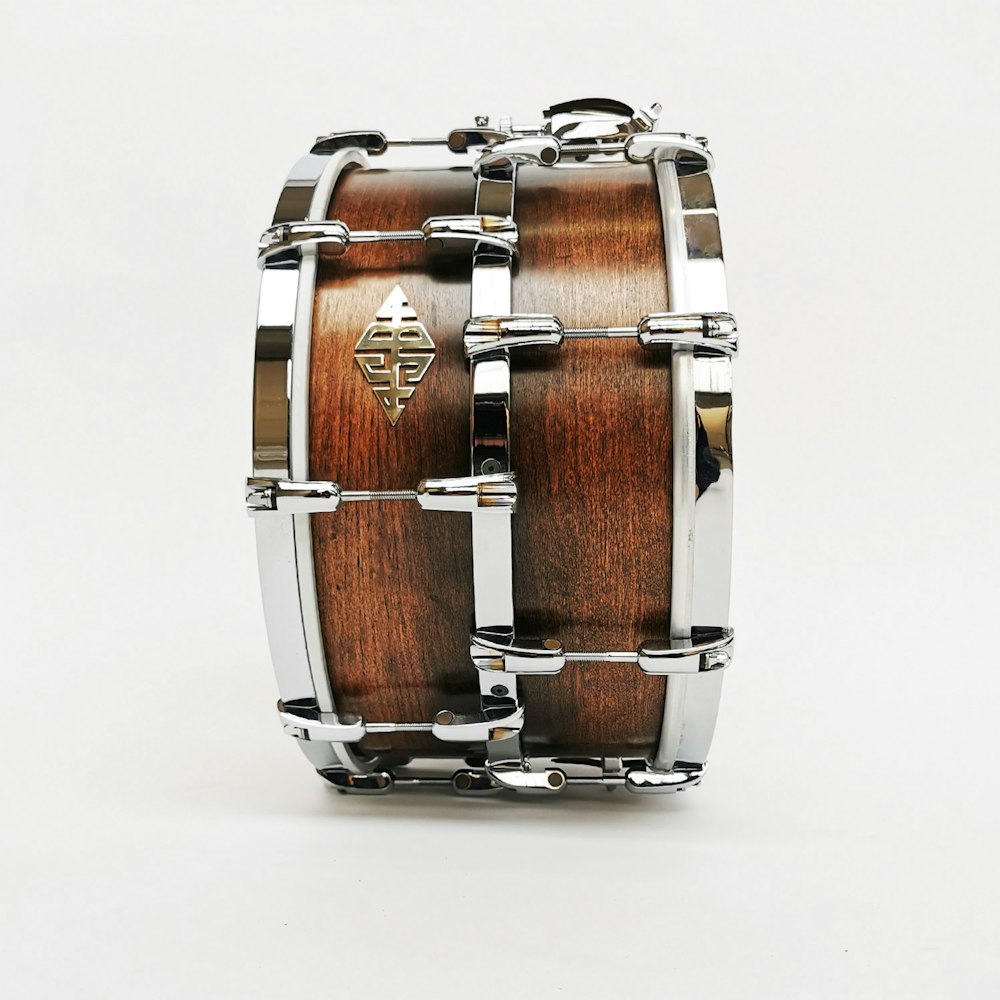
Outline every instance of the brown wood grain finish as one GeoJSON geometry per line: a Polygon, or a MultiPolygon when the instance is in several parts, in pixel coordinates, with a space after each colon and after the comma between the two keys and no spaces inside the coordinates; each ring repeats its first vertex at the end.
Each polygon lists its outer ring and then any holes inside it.
{"type": "MultiPolygon", "coordinates": [[[[644,352],[632,342],[572,341],[553,354],[515,355],[510,445],[522,503],[514,519],[516,627],[525,636],[555,637],[577,650],[634,649],[642,639],[667,636],[670,557],[670,429],[669,360],[644,352]]],[[[353,489],[409,489],[426,477],[469,474],[469,377],[460,339],[469,312],[470,260],[432,261],[418,243],[355,245],[342,258],[322,259],[317,279],[311,368],[310,475],[353,489]],[[396,284],[400,284],[437,346],[436,359],[393,428],[354,361],[354,344],[396,284]]],[[[423,512],[412,502],[343,504],[337,514],[313,515],[314,549],[322,630],[335,698],[341,712],[376,721],[427,722],[441,709],[477,711],[479,686],[467,652],[472,621],[471,530],[468,515],[423,512]]],[[[649,167],[622,166],[572,170],[520,169],[515,212],[522,254],[514,279],[514,311],[556,313],[568,326],[623,325],[667,305],[664,254],[655,185],[649,167]]],[[[560,676],[524,679],[525,746],[548,754],[644,754],[652,752],[659,734],[665,683],[630,666],[569,663],[560,676]]],[[[328,215],[362,229],[416,228],[430,215],[470,213],[474,203],[474,181],[468,170],[393,171],[353,169],[339,183],[328,215]]],[[[365,738],[370,752],[443,753],[451,749],[420,733],[365,738]]]]}
{"type": "MultiPolygon", "coordinates": [[[[311,365],[310,434],[310,474],[350,489],[413,489],[424,477],[469,475],[469,380],[462,347],[462,327],[469,314],[470,274],[467,259],[432,265],[420,243],[358,244],[340,259],[322,259],[317,278],[311,365]],[[354,360],[355,343],[398,283],[436,344],[436,358],[393,427],[354,360]]],[[[471,583],[471,526],[467,515],[422,511],[413,502],[345,503],[335,514],[314,515],[314,552],[322,629],[337,709],[373,721],[428,722],[440,709],[474,713],[479,707],[478,688],[467,648],[473,609],[471,583]]],[[[475,184],[468,171],[405,171],[353,170],[339,181],[329,214],[358,229],[413,229],[431,215],[471,213],[475,184]]],[[[431,737],[420,733],[366,737],[365,748],[441,749],[431,737]]]]}
{"type": "MultiPolygon", "coordinates": [[[[645,352],[633,341],[584,340],[567,342],[558,352],[515,356],[511,425],[512,464],[522,481],[524,501],[514,519],[516,625],[520,634],[558,638],[569,651],[634,650],[643,639],[669,636],[671,454],[669,358],[645,352]]],[[[655,183],[648,167],[621,166],[572,170],[521,169],[517,181],[516,213],[522,254],[514,283],[514,312],[553,312],[568,326],[630,325],[645,313],[667,308],[664,248],[655,183]]],[[[525,678],[526,740],[540,750],[595,754],[650,753],[656,745],[662,719],[665,680],[644,675],[636,666],[570,662],[558,677],[525,678]]]]}

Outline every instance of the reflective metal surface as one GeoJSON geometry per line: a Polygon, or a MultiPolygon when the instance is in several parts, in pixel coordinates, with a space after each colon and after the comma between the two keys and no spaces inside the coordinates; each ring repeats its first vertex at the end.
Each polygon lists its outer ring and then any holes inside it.
{"type": "Polygon", "coordinates": [[[429,218],[418,230],[352,230],[338,220],[298,220],[276,224],[264,231],[258,245],[258,263],[291,261],[295,253],[307,248],[319,250],[329,255],[341,256],[352,244],[384,242],[410,242],[421,241],[432,251],[471,249],[481,243],[517,255],[517,230],[511,219],[489,215],[474,216],[445,216],[429,218]]]}
{"type": "Polygon", "coordinates": [[[418,488],[417,501],[424,510],[451,511],[473,513],[509,515],[516,510],[517,491],[514,473],[505,472],[499,474],[423,480],[418,488]]]}
{"type": "MultiPolygon", "coordinates": [[[[689,638],[693,620],[727,626],[730,580],[732,503],[731,392],[731,358],[696,355],[690,347],[674,347],[672,361],[674,415],[674,518],[672,571],[671,638],[689,638]],[[695,478],[696,420],[707,430],[710,425],[709,447],[720,468],[720,477],[701,495],[697,494],[695,478]]],[[[668,265],[669,299],[671,312],[727,313],[728,307],[718,220],[711,183],[707,176],[679,177],[673,160],[656,161],[654,168],[660,194],[668,265]]],[[[668,771],[681,766],[704,766],[714,730],[721,691],[722,671],[712,671],[684,677],[669,676],[660,744],[655,760],[656,770],[668,771]]]]}
{"type": "MultiPolygon", "coordinates": [[[[253,415],[253,477],[308,482],[308,370],[315,272],[315,248],[306,247],[290,259],[277,259],[264,265],[261,276],[255,356],[253,415]]],[[[323,713],[335,713],[319,626],[309,515],[299,513],[254,518],[265,622],[280,695],[285,703],[312,699],[323,713]]],[[[274,218],[276,226],[296,219],[324,219],[336,178],[348,164],[365,164],[363,153],[346,149],[332,156],[307,155],[294,166],[279,199],[274,218]]],[[[354,755],[340,743],[312,744],[305,752],[314,766],[338,766],[353,771],[363,770],[354,755]]]]}
{"type": "Polygon", "coordinates": [[[377,311],[373,322],[367,326],[355,346],[355,360],[391,425],[395,426],[403,412],[406,405],[435,359],[435,345],[426,328],[417,316],[401,287],[397,284],[377,311]]]}

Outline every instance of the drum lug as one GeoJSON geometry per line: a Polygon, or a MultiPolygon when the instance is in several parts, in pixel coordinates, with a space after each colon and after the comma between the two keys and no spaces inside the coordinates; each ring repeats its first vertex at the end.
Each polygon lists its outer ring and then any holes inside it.
{"type": "Polygon", "coordinates": [[[366,728],[364,720],[358,720],[352,723],[342,723],[334,713],[322,713],[317,710],[315,703],[311,698],[308,702],[294,703],[278,702],[279,718],[284,732],[299,740],[338,743],[352,743],[361,740],[365,736],[366,728]]]}
{"type": "Polygon", "coordinates": [[[463,796],[480,796],[493,795],[502,791],[502,787],[493,780],[484,770],[474,769],[462,769],[455,772],[452,776],[452,786],[455,792],[463,796]]]}
{"type": "Polygon", "coordinates": [[[356,773],[338,768],[328,769],[319,769],[317,773],[335,787],[338,792],[349,794],[372,795],[383,795],[392,792],[396,786],[392,773],[379,771],[356,773]]]}
{"type": "Polygon", "coordinates": [[[470,358],[498,349],[527,347],[532,348],[559,348],[564,340],[563,324],[556,316],[548,314],[516,314],[504,316],[480,316],[469,319],[464,325],[464,345],[466,357],[470,358]]]}
{"type": "Polygon", "coordinates": [[[518,229],[511,218],[486,214],[463,216],[444,216],[428,218],[420,229],[428,249],[439,252],[485,245],[501,249],[512,257],[517,257],[518,229]]]}
{"type": "Polygon", "coordinates": [[[511,162],[548,166],[555,164],[560,159],[561,145],[559,139],[548,135],[533,135],[521,137],[506,138],[488,147],[479,157],[474,166],[474,173],[486,177],[498,169],[504,170],[511,162]]]}
{"type": "Polygon", "coordinates": [[[524,766],[512,766],[489,762],[486,765],[486,774],[495,782],[504,788],[521,792],[551,794],[563,791],[567,784],[567,775],[561,768],[549,768],[539,771],[533,771],[524,766]]]}
{"type": "Polygon", "coordinates": [[[504,630],[496,629],[478,629],[471,635],[470,654],[475,667],[482,671],[504,671],[514,674],[551,675],[560,673],[567,659],[562,644],[553,639],[515,639],[504,630]]]}
{"type": "Polygon", "coordinates": [[[325,481],[299,482],[258,478],[249,478],[246,487],[246,501],[248,512],[253,515],[274,511],[285,513],[308,513],[337,511],[342,499],[341,490],[337,483],[325,481]]]}
{"type": "Polygon", "coordinates": [[[721,354],[735,357],[738,349],[737,325],[732,313],[655,313],[644,316],[638,325],[638,342],[645,348],[684,346],[692,347],[696,356],[721,354]]]}
{"type": "Polygon", "coordinates": [[[679,766],[668,772],[663,772],[647,769],[630,770],[625,777],[625,788],[633,793],[648,794],[667,794],[684,790],[699,784],[703,777],[704,766],[683,767],[679,766]]]}
{"type": "Polygon", "coordinates": [[[692,627],[690,638],[681,638],[662,641],[648,641],[642,644],[638,650],[637,663],[644,673],[655,675],[693,674],[725,668],[730,664],[734,649],[734,630],[728,627],[710,628],[692,627]]]}
{"type": "Polygon", "coordinates": [[[458,715],[446,710],[438,712],[431,729],[432,735],[445,742],[473,743],[505,740],[516,736],[522,728],[524,719],[524,709],[522,705],[511,710],[507,705],[495,708],[486,708],[482,713],[475,715],[458,715]]]}
{"type": "Polygon", "coordinates": [[[388,142],[384,132],[374,131],[337,132],[318,137],[310,151],[313,154],[333,153],[342,149],[353,148],[361,149],[371,155],[379,155],[385,152],[388,142]]]}
{"type": "Polygon", "coordinates": [[[666,160],[673,161],[679,176],[688,176],[712,171],[715,163],[705,138],[679,133],[657,133],[649,132],[629,136],[624,142],[624,153],[627,160],[634,163],[645,163],[666,160]]]}
{"type": "Polygon", "coordinates": [[[517,490],[514,472],[502,472],[496,474],[423,480],[418,487],[416,499],[423,510],[471,513],[475,512],[505,514],[514,513],[517,503],[517,490]]]}

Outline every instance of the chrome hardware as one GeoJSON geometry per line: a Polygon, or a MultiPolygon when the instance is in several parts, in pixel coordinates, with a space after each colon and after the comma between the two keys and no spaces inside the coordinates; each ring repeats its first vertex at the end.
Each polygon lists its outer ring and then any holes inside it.
{"type": "Polygon", "coordinates": [[[476,796],[491,795],[499,792],[503,789],[483,770],[461,769],[454,772],[451,778],[452,787],[460,795],[476,796]]]}
{"type": "Polygon", "coordinates": [[[567,774],[559,768],[549,768],[539,771],[527,770],[521,767],[502,766],[488,761],[485,767],[488,777],[502,787],[522,792],[556,793],[561,791],[567,786],[567,774]]]}
{"type": "MultiPolygon", "coordinates": [[[[498,349],[470,357],[471,413],[471,471],[473,476],[511,474],[509,428],[511,379],[508,352],[498,349]]],[[[488,512],[479,510],[471,514],[472,529],[474,628],[498,629],[512,636],[514,627],[512,531],[510,518],[487,516],[488,512]]],[[[512,305],[512,253],[499,253],[487,243],[478,243],[472,256],[470,316],[509,315],[512,305]]],[[[475,210],[513,220],[517,161],[511,159],[503,169],[477,174],[475,210]]],[[[503,671],[489,672],[478,671],[483,712],[491,711],[500,697],[514,711],[522,711],[518,706],[517,676],[503,671]]],[[[497,732],[486,744],[486,759],[490,766],[522,769],[525,765],[518,733],[497,732]]]]}
{"type": "Polygon", "coordinates": [[[704,773],[704,767],[684,764],[669,772],[654,771],[643,761],[626,761],[615,758],[592,762],[598,769],[596,773],[586,773],[588,769],[580,766],[584,761],[565,761],[574,771],[569,773],[561,767],[547,766],[533,770],[487,764],[484,768],[459,768],[449,776],[431,772],[415,772],[405,766],[399,771],[378,770],[362,773],[352,772],[339,767],[317,768],[317,773],[341,792],[352,794],[386,794],[401,786],[426,786],[449,785],[461,797],[493,795],[505,790],[532,793],[557,793],[568,787],[603,786],[610,791],[623,786],[633,793],[646,794],[668,794],[684,790],[700,783],[704,773]]]}
{"type": "Polygon", "coordinates": [[[516,707],[511,711],[507,705],[497,708],[487,708],[479,715],[458,715],[446,710],[438,713],[432,726],[431,733],[441,741],[466,743],[505,740],[518,734],[523,726],[524,714],[524,707],[516,707]]]}
{"type": "Polygon", "coordinates": [[[503,131],[490,130],[484,125],[480,125],[478,118],[475,129],[457,129],[450,132],[446,140],[446,144],[451,151],[456,153],[465,152],[473,147],[486,146],[506,140],[509,136],[503,131]]]}
{"type": "Polygon", "coordinates": [[[635,163],[653,162],[665,160],[674,162],[678,175],[687,176],[712,171],[714,167],[714,159],[707,146],[707,140],[685,134],[648,132],[631,135],[622,143],[626,160],[635,163]]]}
{"type": "Polygon", "coordinates": [[[616,139],[623,138],[631,134],[651,131],[663,107],[657,103],[641,108],[638,113],[628,105],[614,100],[599,98],[588,98],[556,104],[543,112],[550,133],[570,142],[616,139]]]}
{"type": "Polygon", "coordinates": [[[302,220],[282,223],[273,226],[264,231],[258,245],[258,260],[261,265],[269,259],[286,251],[307,246],[322,247],[329,253],[338,255],[344,253],[352,237],[351,232],[345,224],[337,220],[315,221],[302,220]]]}
{"type": "Polygon", "coordinates": [[[678,766],[669,772],[664,772],[648,769],[636,769],[628,771],[625,777],[625,788],[635,793],[656,793],[660,794],[678,792],[699,784],[702,779],[704,771],[703,767],[690,767],[678,766]]]}
{"type": "Polygon", "coordinates": [[[514,473],[506,472],[489,475],[422,480],[418,488],[416,498],[422,509],[436,511],[472,512],[507,514],[513,513],[516,508],[517,491],[514,473]]]}
{"type": "Polygon", "coordinates": [[[480,316],[469,319],[464,326],[465,355],[470,358],[501,348],[529,347],[540,348],[560,347],[563,339],[563,325],[555,316],[542,314],[516,314],[505,316],[480,316]]]}
{"type": "Polygon", "coordinates": [[[335,152],[347,148],[354,148],[363,150],[371,155],[378,155],[384,152],[389,144],[384,134],[379,131],[359,131],[357,132],[341,132],[331,133],[317,138],[311,150],[312,154],[322,154],[335,152]]]}
{"type": "Polygon", "coordinates": [[[379,242],[424,242],[429,250],[435,252],[473,247],[481,242],[513,256],[517,255],[517,228],[512,219],[488,215],[431,217],[418,230],[351,230],[340,220],[312,221],[305,220],[280,223],[264,231],[258,245],[258,263],[262,265],[278,255],[311,246],[333,255],[342,255],[351,244],[379,242]]]}
{"type": "MultiPolygon", "coordinates": [[[[254,362],[252,476],[297,482],[309,481],[309,366],[317,249],[305,247],[300,252],[265,263],[261,275],[254,362]]],[[[269,645],[280,697],[288,703],[311,698],[324,713],[338,711],[330,682],[330,670],[323,643],[316,590],[310,515],[306,514],[276,515],[254,518],[262,596],[269,645]]],[[[325,155],[305,155],[293,166],[277,204],[271,224],[317,221],[324,223],[334,188],[344,170],[369,164],[363,151],[351,148],[325,155]]],[[[365,768],[347,744],[295,741],[313,767],[339,767],[358,773],[365,768]]]]}
{"type": "Polygon", "coordinates": [[[729,665],[733,650],[733,630],[729,628],[708,628],[696,627],[691,629],[692,637],[667,640],[651,640],[643,643],[637,651],[604,651],[596,652],[568,651],[555,639],[516,639],[504,629],[479,629],[471,635],[470,653],[477,668],[482,671],[506,671],[513,674],[553,675],[560,672],[567,662],[591,662],[613,664],[637,664],[644,673],[655,675],[684,675],[722,669],[729,665]]]}
{"type": "Polygon", "coordinates": [[[693,347],[696,356],[707,354],[721,354],[735,356],[738,349],[737,325],[735,319],[730,313],[656,313],[645,316],[640,322],[638,328],[639,343],[645,347],[688,345],[693,347]]]}
{"type": "MultiPolygon", "coordinates": [[[[671,370],[673,483],[670,591],[670,638],[690,639],[692,622],[699,620],[725,626],[728,620],[732,509],[731,382],[732,357],[725,354],[705,355],[688,346],[675,344],[671,352],[671,370]],[[709,435],[709,448],[721,467],[720,478],[696,504],[696,416],[709,435]]],[[[652,165],[659,195],[667,270],[668,298],[672,311],[680,313],[714,313],[728,310],[721,244],[710,179],[699,182],[695,197],[683,161],[664,156],[653,156],[652,165]]],[[[660,738],[651,766],[655,772],[672,772],[679,767],[702,767],[706,759],[718,712],[723,672],[718,670],[668,677],[660,738]]]]}
{"type": "Polygon", "coordinates": [[[278,511],[285,513],[310,513],[336,511],[342,500],[341,488],[335,483],[326,481],[302,482],[249,478],[247,482],[246,497],[248,512],[253,515],[265,512],[278,511]]]}
{"type": "Polygon", "coordinates": [[[679,638],[662,641],[646,641],[639,647],[637,662],[643,672],[654,675],[692,674],[725,668],[731,661],[734,643],[734,631],[730,628],[713,628],[691,627],[691,638],[679,638]]]}
{"type": "Polygon", "coordinates": [[[315,709],[315,701],[309,705],[293,705],[278,701],[279,718],[284,732],[299,740],[342,743],[353,743],[362,739],[367,731],[364,722],[342,723],[334,713],[322,713],[315,709]]]}
{"type": "Polygon", "coordinates": [[[505,630],[494,630],[479,628],[471,635],[470,654],[475,665],[480,671],[505,671],[516,674],[550,675],[560,673],[567,659],[562,646],[557,640],[521,639],[508,638],[505,630]]]}
{"type": "Polygon", "coordinates": [[[426,221],[422,228],[423,236],[433,250],[443,250],[453,247],[472,247],[482,244],[497,248],[517,256],[517,227],[511,218],[487,215],[435,217],[426,221]]]}
{"type": "Polygon", "coordinates": [[[641,345],[648,348],[664,346],[692,347],[696,355],[735,355],[738,347],[736,319],[729,313],[670,313],[664,312],[645,315],[636,326],[566,328],[557,317],[547,314],[520,314],[474,317],[466,322],[464,330],[465,353],[467,357],[474,357],[494,350],[518,347],[550,348],[562,346],[563,340],[636,338],[641,345]]]}
{"type": "Polygon", "coordinates": [[[388,794],[394,790],[395,782],[394,777],[391,773],[376,771],[361,773],[356,773],[339,768],[318,769],[318,773],[335,787],[338,791],[351,794],[373,795],[388,794]]]}
{"type": "Polygon", "coordinates": [[[392,426],[396,425],[409,399],[435,359],[435,345],[426,328],[419,320],[401,287],[397,285],[376,312],[375,321],[368,325],[355,346],[355,360],[392,426]]]}
{"type": "Polygon", "coordinates": [[[350,491],[342,490],[337,483],[325,481],[299,482],[258,478],[247,479],[246,491],[248,514],[256,515],[272,512],[287,514],[301,514],[335,512],[344,502],[411,501],[418,499],[418,490],[389,490],[379,491],[357,490],[350,491]]]}
{"type": "Polygon", "coordinates": [[[487,176],[499,168],[504,169],[512,162],[549,166],[555,164],[561,157],[561,142],[553,136],[533,135],[513,138],[504,138],[488,146],[474,164],[474,173],[487,176]]]}

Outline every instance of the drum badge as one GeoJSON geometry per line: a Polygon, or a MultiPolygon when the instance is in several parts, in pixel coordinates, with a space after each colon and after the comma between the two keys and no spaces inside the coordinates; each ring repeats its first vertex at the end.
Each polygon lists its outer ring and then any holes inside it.
{"type": "Polygon", "coordinates": [[[401,287],[397,285],[376,313],[375,321],[368,326],[356,344],[354,357],[393,426],[397,423],[408,400],[434,360],[436,347],[427,330],[417,317],[401,287]]]}

